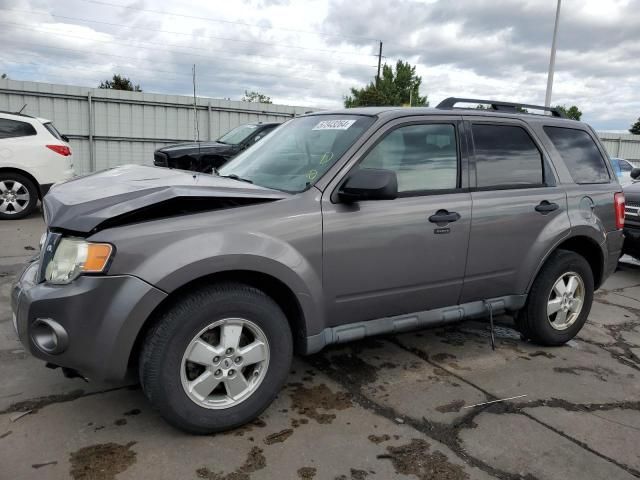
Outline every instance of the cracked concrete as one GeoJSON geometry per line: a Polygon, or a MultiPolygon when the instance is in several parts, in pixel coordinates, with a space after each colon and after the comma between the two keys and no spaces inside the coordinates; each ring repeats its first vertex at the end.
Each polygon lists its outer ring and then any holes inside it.
{"type": "Polygon", "coordinates": [[[491,351],[485,322],[467,322],[451,327],[368,340],[331,348],[310,358],[296,358],[286,388],[258,420],[231,433],[203,437],[188,436],[168,426],[152,411],[138,387],[99,384],[67,379],[26,354],[13,333],[8,298],[11,279],[26,256],[24,246],[36,246],[42,226],[37,216],[23,221],[0,223],[0,379],[0,477],[16,479],[41,478],[213,478],[217,479],[304,478],[326,479],[347,478],[563,479],[622,479],[640,477],[640,300],[640,267],[624,262],[599,292],[588,323],[575,341],[559,348],[543,348],[520,340],[508,317],[497,318],[497,351],[491,351]],[[470,405],[523,394],[527,397],[471,408],[470,405]],[[14,413],[31,410],[29,414],[11,422],[14,413]]]}

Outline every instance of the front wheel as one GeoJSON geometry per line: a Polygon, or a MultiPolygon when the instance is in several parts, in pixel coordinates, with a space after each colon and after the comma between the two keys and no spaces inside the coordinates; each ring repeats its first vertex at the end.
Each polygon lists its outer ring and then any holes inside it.
{"type": "Polygon", "coordinates": [[[257,289],[240,284],[224,284],[204,287],[192,292],[165,312],[147,335],[140,357],[139,372],[143,390],[152,404],[169,423],[191,433],[204,434],[217,432],[237,427],[254,419],[272,402],[286,380],[291,365],[293,349],[292,335],[285,315],[273,300],[257,289]]]}
{"type": "Polygon", "coordinates": [[[591,267],[584,257],[571,251],[559,250],[550,256],[534,281],[525,306],[517,315],[516,326],[524,337],[542,345],[551,346],[562,345],[576,336],[586,321],[593,301],[594,283],[591,267]]]}

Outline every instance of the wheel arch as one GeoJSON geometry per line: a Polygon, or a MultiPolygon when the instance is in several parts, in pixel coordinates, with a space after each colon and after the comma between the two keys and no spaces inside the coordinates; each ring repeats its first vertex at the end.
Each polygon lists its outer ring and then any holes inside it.
{"type": "Polygon", "coordinates": [[[547,254],[541,262],[530,280],[527,291],[531,290],[531,286],[535,280],[543,266],[554,252],[558,250],[564,250],[571,251],[580,255],[588,262],[594,277],[594,285],[595,289],[599,288],[603,279],[604,271],[604,254],[601,246],[592,237],[585,235],[576,235],[564,239],[552,249],[547,254]]]}
{"type": "Polygon", "coordinates": [[[289,285],[277,278],[264,272],[248,270],[229,270],[216,272],[193,279],[175,289],[159,304],[155,308],[143,323],[137,334],[129,355],[128,367],[132,368],[136,363],[144,340],[147,334],[153,327],[159,319],[162,313],[172,307],[182,298],[184,294],[205,285],[230,282],[246,284],[262,291],[276,302],[283,311],[289,323],[294,341],[294,350],[303,353],[305,346],[305,341],[307,329],[305,312],[296,295],[289,285]]]}

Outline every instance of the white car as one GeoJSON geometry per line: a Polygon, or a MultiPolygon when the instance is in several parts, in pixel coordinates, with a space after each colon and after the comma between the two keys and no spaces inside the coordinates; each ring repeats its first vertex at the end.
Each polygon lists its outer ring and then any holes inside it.
{"type": "Polygon", "coordinates": [[[71,150],[67,138],[59,133],[49,120],[16,113],[0,112],[0,219],[18,219],[27,216],[36,208],[38,200],[42,198],[53,184],[70,179],[74,175],[71,150]]]}
{"type": "Polygon", "coordinates": [[[633,179],[632,179],[630,174],[634,167],[630,162],[624,159],[612,157],[611,159],[620,184],[623,186],[633,183],[633,179]]]}

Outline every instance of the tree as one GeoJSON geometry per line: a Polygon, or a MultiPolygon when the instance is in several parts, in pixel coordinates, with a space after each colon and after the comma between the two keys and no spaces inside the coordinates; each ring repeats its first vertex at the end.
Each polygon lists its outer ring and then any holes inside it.
{"type": "Polygon", "coordinates": [[[246,89],[244,95],[240,101],[247,102],[252,102],[259,103],[272,104],[272,101],[270,97],[256,91],[250,91],[250,93],[246,89]]]}
{"type": "Polygon", "coordinates": [[[573,119],[579,121],[581,120],[582,113],[576,105],[574,105],[568,108],[566,106],[562,105],[556,105],[554,108],[565,114],[568,118],[573,119]]]}
{"type": "Polygon", "coordinates": [[[0,76],[1,79],[8,79],[8,75],[6,73],[2,73],[0,76]]]}
{"type": "Polygon", "coordinates": [[[629,131],[631,134],[640,135],[640,116],[637,121],[633,124],[629,130],[629,131]]]}
{"type": "Polygon", "coordinates": [[[416,75],[416,67],[399,59],[394,68],[385,64],[382,69],[382,74],[379,81],[373,82],[363,88],[351,88],[351,95],[344,97],[344,104],[346,108],[361,106],[429,106],[427,96],[421,97],[420,93],[421,77],[416,75]]]}
{"type": "Polygon", "coordinates": [[[139,84],[134,86],[130,79],[125,77],[118,74],[114,74],[111,81],[110,79],[100,83],[99,88],[102,89],[110,89],[130,91],[143,92],[139,84]]]}

